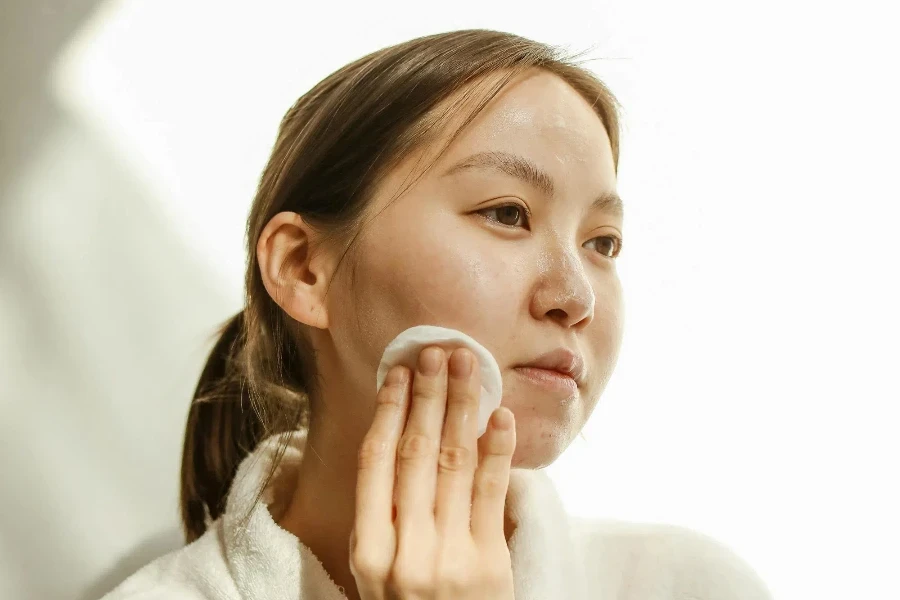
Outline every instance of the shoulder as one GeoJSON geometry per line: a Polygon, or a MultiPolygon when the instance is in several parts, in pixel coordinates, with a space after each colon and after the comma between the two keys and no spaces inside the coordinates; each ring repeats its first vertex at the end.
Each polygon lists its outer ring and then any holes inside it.
{"type": "Polygon", "coordinates": [[[596,585],[612,596],[633,600],[664,598],[699,600],[771,600],[772,596],[763,581],[749,564],[723,543],[705,534],[679,526],[573,519],[574,532],[584,552],[586,570],[596,585]]]}
{"type": "Polygon", "coordinates": [[[215,599],[230,600],[238,597],[226,565],[221,538],[221,525],[217,520],[202,536],[192,543],[160,557],[136,571],[100,600],[208,600],[215,599]]]}

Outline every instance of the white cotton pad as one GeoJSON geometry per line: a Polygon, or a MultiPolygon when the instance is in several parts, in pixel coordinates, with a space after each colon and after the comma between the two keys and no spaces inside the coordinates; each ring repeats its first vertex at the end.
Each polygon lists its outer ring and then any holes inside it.
{"type": "Polygon", "coordinates": [[[477,359],[480,370],[481,392],[478,415],[478,437],[482,436],[486,430],[490,415],[500,406],[502,397],[502,380],[499,366],[490,352],[471,337],[455,329],[426,325],[420,325],[408,329],[399,334],[385,349],[377,373],[376,393],[380,390],[388,372],[394,366],[400,364],[408,367],[415,372],[421,350],[432,345],[442,347],[447,353],[448,359],[451,352],[457,348],[464,347],[472,351],[477,359]]]}

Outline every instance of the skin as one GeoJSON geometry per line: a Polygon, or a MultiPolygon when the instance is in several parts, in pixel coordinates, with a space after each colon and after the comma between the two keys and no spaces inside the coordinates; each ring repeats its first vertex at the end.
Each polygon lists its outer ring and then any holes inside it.
{"type": "MultiPolygon", "coordinates": [[[[503,405],[514,413],[516,441],[512,468],[540,468],[550,464],[567,448],[591,414],[615,367],[622,338],[622,292],[608,236],[622,238],[622,216],[609,210],[589,211],[590,203],[601,193],[615,191],[616,181],[612,152],[605,128],[593,108],[562,79],[537,69],[514,79],[460,135],[434,167],[400,198],[387,205],[423,156],[409,156],[381,181],[370,209],[373,216],[357,240],[358,263],[352,288],[346,264],[337,269],[339,252],[320,243],[315,231],[295,213],[279,213],[267,224],[256,251],[267,291],[292,318],[305,326],[315,348],[323,385],[321,398],[313,405],[308,451],[297,474],[293,495],[275,520],[309,547],[351,598],[357,593],[348,564],[350,535],[354,522],[359,446],[374,420],[376,371],[384,347],[403,330],[418,324],[431,324],[463,330],[484,345],[497,360],[503,379],[503,405]],[[576,394],[567,399],[530,384],[513,368],[561,345],[583,356],[587,376],[576,394]],[[513,153],[529,159],[550,176],[554,185],[553,197],[517,178],[495,170],[469,168],[444,176],[446,169],[470,155],[484,151],[513,153]],[[289,256],[302,257],[281,275],[278,269],[289,256]],[[532,216],[503,206],[512,203],[530,209],[532,216]]],[[[507,539],[516,524],[506,521],[507,539]]],[[[423,149],[426,161],[436,148],[423,149]]]]}

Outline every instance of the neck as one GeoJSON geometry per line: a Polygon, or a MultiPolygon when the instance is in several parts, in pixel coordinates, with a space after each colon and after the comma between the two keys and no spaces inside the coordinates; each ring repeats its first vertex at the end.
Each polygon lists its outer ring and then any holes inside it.
{"type": "Polygon", "coordinates": [[[346,430],[341,436],[327,435],[324,429],[311,424],[292,497],[279,523],[282,528],[296,536],[321,562],[336,585],[343,587],[348,598],[352,600],[357,597],[355,581],[349,569],[349,541],[355,515],[356,449],[361,441],[361,436],[353,436],[346,430]]]}

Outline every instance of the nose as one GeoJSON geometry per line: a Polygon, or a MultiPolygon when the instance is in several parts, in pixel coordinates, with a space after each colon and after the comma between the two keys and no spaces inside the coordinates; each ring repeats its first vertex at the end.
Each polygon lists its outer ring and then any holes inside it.
{"type": "Polygon", "coordinates": [[[554,252],[548,252],[540,262],[542,266],[539,276],[539,280],[531,304],[532,316],[539,320],[550,318],[555,320],[565,327],[585,327],[592,321],[596,299],[593,288],[580,259],[568,250],[559,249],[554,252]]]}

